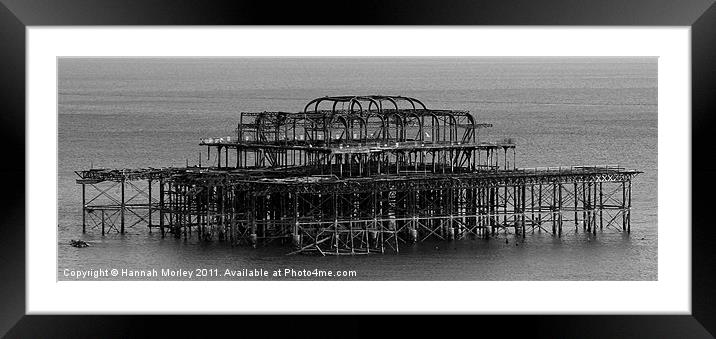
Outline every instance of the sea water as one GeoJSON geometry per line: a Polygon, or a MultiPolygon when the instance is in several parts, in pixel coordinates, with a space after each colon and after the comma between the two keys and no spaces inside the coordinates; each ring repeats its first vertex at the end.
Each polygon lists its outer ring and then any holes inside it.
{"type": "Polygon", "coordinates": [[[184,280],[188,274],[122,276],[121,271],[192,272],[192,279],[219,280],[269,279],[370,280],[657,280],[657,60],[653,58],[284,58],[77,59],[65,58],[59,60],[58,131],[58,280],[75,280],[81,272],[108,272],[97,279],[158,280],[184,280]],[[197,146],[201,137],[232,136],[241,111],[300,111],[310,99],[327,95],[402,95],[420,98],[429,108],[470,110],[480,123],[491,123],[494,127],[480,131],[480,140],[513,139],[517,144],[517,167],[613,164],[645,172],[633,180],[632,232],[628,235],[609,227],[593,236],[566,223],[561,240],[543,232],[529,232],[524,240],[510,235],[487,240],[430,241],[400,248],[400,253],[351,256],[286,255],[290,247],[268,246],[255,249],[218,242],[206,243],[191,239],[161,238],[159,232],[150,233],[140,224],[130,228],[125,235],[111,233],[103,237],[97,228],[82,234],[81,185],[76,184],[74,171],[92,168],[128,168],[196,165],[201,156],[204,167],[217,159],[206,159],[206,150],[197,146]],[[282,276],[235,274],[228,275],[224,272],[316,272],[282,276]],[[88,241],[91,247],[75,248],[68,244],[72,238],[88,241]],[[338,278],[336,272],[350,273],[338,278]]]}

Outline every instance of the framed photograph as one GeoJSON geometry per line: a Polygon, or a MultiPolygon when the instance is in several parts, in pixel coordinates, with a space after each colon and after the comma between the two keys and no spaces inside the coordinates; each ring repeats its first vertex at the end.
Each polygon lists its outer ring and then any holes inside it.
{"type": "MultiPolygon", "coordinates": [[[[90,4],[6,1],[2,10],[5,76],[7,176],[3,254],[2,329],[11,337],[90,336],[112,329],[119,334],[141,325],[146,314],[242,315],[241,320],[252,314],[431,314],[478,315],[488,322],[530,324],[516,332],[561,335],[589,328],[589,336],[709,336],[714,333],[713,272],[708,207],[711,179],[709,130],[716,10],[712,3],[695,1],[678,8],[666,2],[566,4],[557,3],[461,4],[435,12],[435,4],[422,3],[400,12],[392,2],[377,4],[396,17],[373,16],[337,22],[330,15],[316,26],[298,26],[298,17],[312,12],[313,5],[293,4],[275,18],[268,5],[176,3],[120,5],[102,1],[90,4]]],[[[283,318],[273,320],[300,327],[308,320],[283,318]]],[[[223,319],[203,317],[202,322],[221,324],[223,319]]],[[[165,325],[175,321],[169,317],[155,320],[165,325]]]]}

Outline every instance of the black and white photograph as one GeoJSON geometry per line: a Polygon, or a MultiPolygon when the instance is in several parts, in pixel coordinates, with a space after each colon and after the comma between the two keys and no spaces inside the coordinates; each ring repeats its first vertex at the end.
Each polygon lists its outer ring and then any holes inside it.
{"type": "Polygon", "coordinates": [[[179,280],[526,281],[655,281],[658,277],[658,127],[658,58],[649,56],[541,57],[512,56],[492,57],[74,57],[57,57],[57,280],[179,280]]]}
{"type": "Polygon", "coordinates": [[[0,0],[4,156],[0,278],[0,332],[10,338],[175,336],[210,336],[213,331],[240,333],[249,328],[272,336],[335,333],[365,336],[392,328],[403,333],[436,329],[444,334],[470,323],[516,336],[557,337],[710,337],[714,327],[714,258],[710,208],[714,167],[711,163],[715,7],[712,0],[660,1],[529,2],[521,1],[433,3],[295,3],[176,1],[148,2],[0,0]],[[400,314],[468,316],[412,319],[381,316],[400,314]],[[318,322],[310,315],[332,315],[318,322]]]}

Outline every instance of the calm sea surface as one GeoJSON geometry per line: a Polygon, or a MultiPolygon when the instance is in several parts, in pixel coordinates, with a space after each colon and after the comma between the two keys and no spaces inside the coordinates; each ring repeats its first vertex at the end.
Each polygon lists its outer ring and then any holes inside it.
{"type": "Polygon", "coordinates": [[[657,280],[657,59],[512,58],[502,59],[468,58],[417,59],[395,58],[349,59],[345,58],[275,59],[59,59],[58,202],[58,280],[69,280],[63,273],[67,270],[118,269],[215,269],[219,271],[248,269],[353,270],[358,275],[352,280],[657,280]],[[102,237],[97,229],[81,234],[81,188],[73,171],[91,168],[120,168],[180,166],[197,163],[200,151],[207,152],[197,145],[201,137],[231,135],[240,111],[286,110],[299,111],[311,99],[322,95],[380,94],[413,96],[423,100],[429,108],[470,109],[480,122],[492,123],[495,127],[480,134],[482,140],[513,138],[517,144],[517,167],[616,164],[645,172],[633,181],[632,233],[628,236],[608,228],[594,237],[566,226],[562,240],[543,233],[528,234],[525,239],[464,240],[403,246],[400,254],[342,257],[286,256],[287,247],[265,247],[257,249],[171,238],[164,238],[137,225],[124,235],[112,234],[102,237]],[[79,249],[69,246],[70,239],[83,239],[93,246],[79,249]]]}

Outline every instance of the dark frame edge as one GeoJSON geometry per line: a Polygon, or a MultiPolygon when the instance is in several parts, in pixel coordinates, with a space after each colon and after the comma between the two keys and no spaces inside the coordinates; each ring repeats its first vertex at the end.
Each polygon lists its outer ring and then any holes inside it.
{"type": "Polygon", "coordinates": [[[0,83],[0,133],[4,150],[4,165],[0,167],[0,176],[11,179],[3,181],[3,194],[0,194],[0,202],[3,212],[0,216],[0,286],[0,334],[4,333],[25,315],[25,279],[25,131],[25,45],[26,41],[25,26],[8,8],[0,4],[0,65],[3,74],[0,83]]]}
{"type": "Polygon", "coordinates": [[[712,335],[716,335],[716,304],[712,299],[716,294],[716,258],[713,254],[716,247],[716,229],[712,227],[713,221],[708,211],[713,207],[709,205],[713,198],[709,196],[716,187],[712,177],[716,174],[713,158],[709,155],[716,154],[716,145],[712,137],[715,124],[716,100],[713,93],[716,88],[716,4],[712,4],[691,26],[692,122],[691,120],[692,146],[691,160],[692,166],[692,219],[692,314],[712,335]]]}

